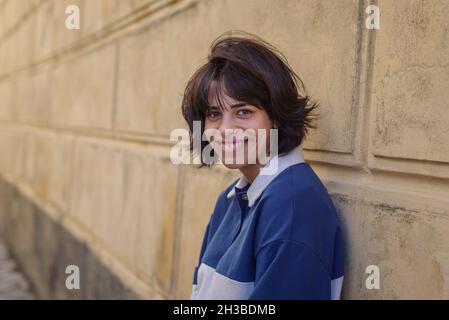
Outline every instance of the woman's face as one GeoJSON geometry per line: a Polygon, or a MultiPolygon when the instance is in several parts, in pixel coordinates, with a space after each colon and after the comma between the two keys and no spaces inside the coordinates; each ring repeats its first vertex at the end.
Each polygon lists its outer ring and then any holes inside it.
{"type": "Polygon", "coordinates": [[[222,95],[226,109],[220,110],[218,102],[213,94],[209,94],[209,109],[206,115],[205,122],[205,134],[214,151],[219,155],[223,163],[227,168],[234,169],[241,169],[248,166],[259,165],[259,158],[256,151],[261,150],[260,144],[266,143],[262,150],[269,150],[269,144],[270,130],[273,124],[265,110],[237,101],[226,95],[222,95]],[[208,132],[209,129],[215,129],[215,135],[219,135],[212,138],[208,132]],[[266,139],[259,139],[260,132],[265,132],[266,139]]]}

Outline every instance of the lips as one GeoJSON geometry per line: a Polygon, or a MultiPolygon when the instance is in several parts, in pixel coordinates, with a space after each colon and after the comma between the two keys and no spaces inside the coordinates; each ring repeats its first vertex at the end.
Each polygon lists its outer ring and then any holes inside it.
{"type": "Polygon", "coordinates": [[[222,144],[222,143],[217,141],[218,145],[221,146],[221,147],[224,152],[233,152],[239,149],[241,149],[248,140],[248,139],[245,138],[245,139],[237,141],[234,140],[232,143],[226,143],[222,144]]]}
{"type": "Polygon", "coordinates": [[[242,148],[245,142],[246,141],[242,141],[238,142],[229,144],[224,144],[222,145],[222,149],[226,152],[232,152],[238,149],[242,148]]]}

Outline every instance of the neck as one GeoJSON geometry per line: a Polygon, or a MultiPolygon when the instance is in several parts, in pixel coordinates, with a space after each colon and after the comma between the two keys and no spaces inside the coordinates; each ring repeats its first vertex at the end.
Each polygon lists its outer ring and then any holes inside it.
{"type": "Polygon", "coordinates": [[[259,164],[250,164],[252,165],[248,165],[239,169],[249,183],[252,183],[258,175],[259,174],[260,166],[259,164]]]}

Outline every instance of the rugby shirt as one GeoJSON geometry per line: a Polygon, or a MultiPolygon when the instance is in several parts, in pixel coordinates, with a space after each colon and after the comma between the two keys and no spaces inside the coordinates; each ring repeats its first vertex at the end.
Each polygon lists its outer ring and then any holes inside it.
{"type": "Polygon", "coordinates": [[[341,230],[336,210],[325,187],[308,163],[304,161],[302,148],[299,146],[287,154],[273,157],[250,185],[243,175],[219,195],[214,210],[206,227],[201,247],[199,261],[194,269],[191,299],[235,299],[239,300],[268,299],[339,299],[343,281],[343,260],[344,248],[341,230]],[[274,160],[278,169],[268,175],[265,171],[274,160]]]}

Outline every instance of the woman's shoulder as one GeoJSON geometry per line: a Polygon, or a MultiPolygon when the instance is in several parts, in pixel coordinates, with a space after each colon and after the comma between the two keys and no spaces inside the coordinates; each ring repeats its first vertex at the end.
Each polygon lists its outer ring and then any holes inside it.
{"type": "Polygon", "coordinates": [[[326,202],[329,196],[325,186],[308,163],[301,163],[289,167],[277,176],[267,187],[263,194],[262,198],[271,203],[281,202],[289,205],[296,201],[304,201],[311,198],[318,197],[316,200],[324,199],[326,202]]]}
{"type": "Polygon", "coordinates": [[[317,235],[325,235],[331,237],[339,228],[339,221],[336,209],[326,189],[311,167],[306,163],[302,163],[288,168],[275,179],[270,184],[262,195],[258,204],[258,229],[260,236],[266,238],[264,242],[273,236],[282,239],[291,240],[309,244],[314,243],[319,243],[321,239],[317,239],[317,235]]]}

